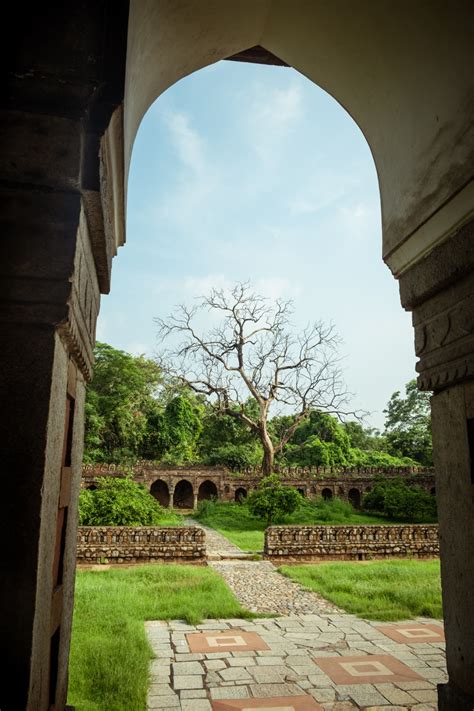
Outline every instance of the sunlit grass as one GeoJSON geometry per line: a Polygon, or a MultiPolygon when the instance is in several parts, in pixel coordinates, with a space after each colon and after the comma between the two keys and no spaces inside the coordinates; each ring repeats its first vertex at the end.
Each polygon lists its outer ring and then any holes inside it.
{"type": "Polygon", "coordinates": [[[151,654],[144,628],[144,620],[182,619],[194,624],[206,618],[251,617],[240,605],[220,576],[211,569],[202,567],[167,565],[149,565],[124,569],[112,569],[101,571],[78,571],[77,578],[70,665],[70,685],[69,702],[79,711],[144,711],[146,707],[146,695],[148,683],[148,665],[151,654]]]}
{"type": "Polygon", "coordinates": [[[397,560],[354,563],[350,562],[325,563],[317,565],[283,566],[279,571],[309,589],[318,593],[346,611],[368,619],[387,621],[406,619],[421,616],[436,618],[442,618],[440,574],[439,561],[397,560]]]}

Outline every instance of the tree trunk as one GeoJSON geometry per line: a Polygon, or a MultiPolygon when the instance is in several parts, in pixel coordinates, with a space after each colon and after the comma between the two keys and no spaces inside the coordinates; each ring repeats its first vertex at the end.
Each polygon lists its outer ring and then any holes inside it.
{"type": "Polygon", "coordinates": [[[264,477],[269,475],[273,473],[274,457],[274,446],[272,441],[266,429],[265,424],[260,429],[260,435],[261,441],[264,451],[264,455],[262,463],[262,473],[264,477]]]}

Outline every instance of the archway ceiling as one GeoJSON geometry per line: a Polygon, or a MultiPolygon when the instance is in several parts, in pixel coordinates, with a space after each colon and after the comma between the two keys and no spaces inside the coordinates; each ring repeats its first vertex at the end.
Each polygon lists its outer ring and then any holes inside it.
{"type": "Polygon", "coordinates": [[[472,166],[474,162],[472,66],[474,62],[474,26],[471,3],[461,0],[415,3],[403,0],[387,9],[386,4],[362,0],[355,11],[352,3],[328,3],[323,0],[242,0],[238,3],[224,3],[220,0],[131,0],[130,10],[124,118],[126,176],[133,140],[143,115],[158,96],[181,78],[229,56],[240,61],[269,61],[275,58],[299,71],[334,97],[349,113],[361,129],[371,149],[377,169],[381,197],[384,259],[396,276],[402,273],[472,216],[474,201],[472,166]]]}

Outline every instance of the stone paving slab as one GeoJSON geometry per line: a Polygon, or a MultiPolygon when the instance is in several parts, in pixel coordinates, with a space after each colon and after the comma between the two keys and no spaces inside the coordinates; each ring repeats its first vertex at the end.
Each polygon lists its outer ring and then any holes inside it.
{"type": "MultiPolygon", "coordinates": [[[[436,685],[447,680],[444,656],[444,643],[438,641],[421,643],[395,642],[380,630],[381,623],[365,621],[344,613],[332,611],[252,620],[205,620],[200,626],[189,625],[179,621],[146,623],[147,634],[156,658],[150,663],[150,680],[148,708],[175,711],[216,711],[263,708],[278,711],[299,711],[317,709],[324,711],[406,711],[436,711],[436,685]],[[193,653],[190,643],[198,634],[200,638],[248,638],[246,649],[236,647],[193,653]],[[339,683],[325,671],[322,661],[337,658],[360,674],[356,683],[339,683]],[[384,666],[408,669],[413,678],[402,680],[394,676],[391,682],[372,665],[381,659],[384,666]],[[363,676],[375,671],[373,678],[363,676]],[[307,705],[297,706],[296,700],[307,705]]],[[[418,619],[416,627],[441,628],[439,621],[418,619]]],[[[402,628],[411,622],[389,624],[391,628],[402,628]]]]}

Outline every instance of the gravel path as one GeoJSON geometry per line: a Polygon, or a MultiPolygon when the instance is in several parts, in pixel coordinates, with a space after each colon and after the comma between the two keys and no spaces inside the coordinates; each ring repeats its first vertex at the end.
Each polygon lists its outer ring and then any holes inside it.
{"type": "Polygon", "coordinates": [[[269,561],[247,561],[243,562],[231,561],[210,561],[209,565],[217,571],[225,580],[244,607],[253,612],[266,613],[275,613],[283,615],[308,614],[339,613],[339,609],[315,593],[305,590],[298,584],[276,572],[274,567],[269,561]]]}

